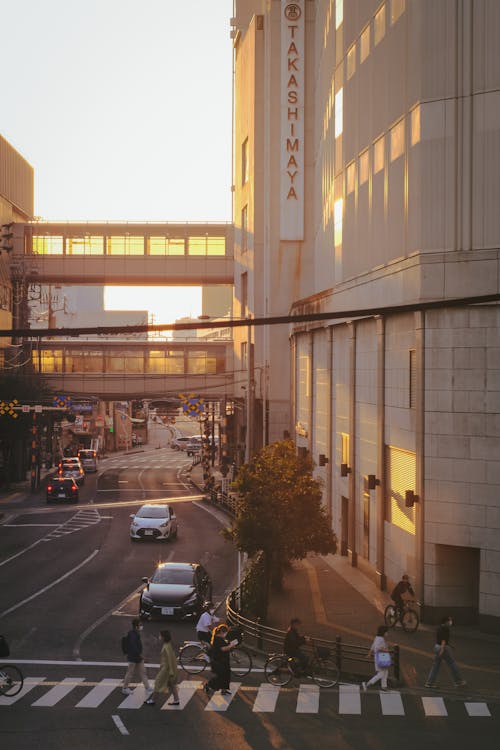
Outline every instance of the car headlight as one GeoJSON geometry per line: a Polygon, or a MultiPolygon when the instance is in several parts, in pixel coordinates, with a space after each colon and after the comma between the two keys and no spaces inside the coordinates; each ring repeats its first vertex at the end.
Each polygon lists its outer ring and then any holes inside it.
{"type": "Polygon", "coordinates": [[[192,595],[190,595],[188,599],[185,600],[184,604],[186,605],[190,605],[195,603],[197,599],[197,593],[193,591],[192,595]]]}
{"type": "Polygon", "coordinates": [[[148,592],[144,591],[142,594],[142,601],[148,604],[153,604],[153,600],[152,599],[148,592]]]}
{"type": "Polygon", "coordinates": [[[132,528],[136,528],[140,525],[139,524],[136,520],[132,521],[131,526],[132,528]]]}

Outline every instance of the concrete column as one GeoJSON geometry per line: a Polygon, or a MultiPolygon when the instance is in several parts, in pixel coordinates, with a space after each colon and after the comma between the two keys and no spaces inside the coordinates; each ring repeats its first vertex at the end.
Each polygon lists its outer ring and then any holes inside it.
{"type": "Polygon", "coordinates": [[[379,588],[384,592],[387,587],[387,579],[385,571],[385,508],[386,488],[385,465],[385,318],[381,316],[376,318],[377,340],[377,476],[379,483],[376,488],[377,528],[377,553],[376,570],[379,588]]]}
{"type": "Polygon", "coordinates": [[[424,496],[425,476],[425,349],[425,311],[414,312],[416,347],[416,420],[415,424],[416,436],[416,493],[418,500],[415,505],[416,557],[416,578],[415,582],[417,595],[422,603],[424,603],[424,557],[425,535],[425,500],[424,496]]]}
{"type": "Polygon", "coordinates": [[[350,399],[349,413],[349,432],[350,436],[349,445],[349,465],[351,469],[349,476],[349,544],[351,560],[351,565],[357,568],[357,560],[358,554],[357,550],[356,533],[357,529],[356,524],[357,508],[356,485],[356,466],[355,458],[356,452],[355,448],[356,436],[356,323],[352,321],[349,325],[351,335],[349,343],[350,399]]]}

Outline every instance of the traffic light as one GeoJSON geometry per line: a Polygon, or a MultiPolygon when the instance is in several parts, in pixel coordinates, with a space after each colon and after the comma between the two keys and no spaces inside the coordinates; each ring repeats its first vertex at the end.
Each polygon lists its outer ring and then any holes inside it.
{"type": "Polygon", "coordinates": [[[12,241],[13,235],[12,228],[13,222],[1,225],[0,240],[0,249],[8,252],[12,251],[13,247],[12,241]]]}

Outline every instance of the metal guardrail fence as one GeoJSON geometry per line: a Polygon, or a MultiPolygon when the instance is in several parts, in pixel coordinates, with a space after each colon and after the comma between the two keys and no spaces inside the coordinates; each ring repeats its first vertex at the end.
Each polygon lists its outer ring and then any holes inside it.
{"type": "MultiPolygon", "coordinates": [[[[245,645],[254,650],[265,654],[277,652],[282,652],[285,631],[264,625],[259,619],[254,621],[242,615],[236,606],[240,595],[239,588],[231,592],[226,601],[226,616],[229,625],[239,629],[244,633],[245,645]]],[[[367,659],[367,646],[345,643],[339,634],[334,641],[320,638],[313,638],[316,645],[329,649],[335,659],[339,672],[346,674],[359,674],[359,666],[361,662],[366,668],[373,663],[371,659],[367,659]]],[[[400,653],[399,646],[395,645],[391,650],[392,660],[392,674],[396,680],[400,681],[400,653]]],[[[364,673],[368,669],[360,670],[364,673]]]]}

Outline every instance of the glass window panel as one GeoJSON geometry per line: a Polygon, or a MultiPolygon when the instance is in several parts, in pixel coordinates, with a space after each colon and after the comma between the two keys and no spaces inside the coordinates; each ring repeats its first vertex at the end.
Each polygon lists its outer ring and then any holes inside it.
{"type": "Polygon", "coordinates": [[[336,0],[335,9],[335,26],[337,30],[343,22],[343,0],[336,0]]]}
{"type": "Polygon", "coordinates": [[[375,142],[374,147],[374,162],[373,169],[375,174],[382,170],[384,168],[385,146],[385,138],[386,137],[382,136],[375,142]]]}
{"type": "Polygon", "coordinates": [[[347,53],[347,79],[349,80],[354,74],[356,70],[356,43],[352,44],[347,53]]]}
{"type": "Polygon", "coordinates": [[[41,368],[40,372],[49,373],[63,373],[63,354],[62,350],[41,350],[39,359],[39,352],[33,352],[33,359],[38,370],[38,363],[40,360],[41,368]]]}
{"type": "Polygon", "coordinates": [[[152,374],[165,374],[165,351],[149,351],[148,356],[146,362],[146,372],[152,374]]]}
{"type": "Polygon", "coordinates": [[[374,44],[375,46],[381,41],[385,34],[386,20],[386,9],[384,4],[379,10],[376,14],[374,20],[374,44]]]}
{"type": "Polygon", "coordinates": [[[170,238],[168,242],[168,255],[185,255],[185,242],[184,238],[170,238]]]}
{"type": "Polygon", "coordinates": [[[207,241],[207,236],[199,237],[188,237],[188,255],[206,255],[207,241]]]}
{"type": "Polygon", "coordinates": [[[340,88],[338,92],[335,95],[335,138],[341,135],[343,131],[343,88],[340,88]]]}
{"type": "Polygon", "coordinates": [[[361,185],[368,181],[369,173],[369,151],[365,150],[359,157],[359,184],[361,185]]]}
{"type": "Polygon", "coordinates": [[[102,373],[103,371],[104,356],[102,351],[89,351],[84,353],[84,372],[98,373],[102,373]]]}
{"type": "Polygon", "coordinates": [[[351,162],[347,167],[347,194],[352,193],[355,189],[356,175],[356,171],[355,162],[351,162]]]}
{"type": "Polygon", "coordinates": [[[205,374],[207,365],[207,352],[202,350],[200,351],[187,351],[187,374],[205,374]]]}
{"type": "Polygon", "coordinates": [[[391,24],[395,23],[405,10],[405,0],[391,0],[391,24]]]}
{"type": "Polygon", "coordinates": [[[248,248],[248,207],[246,204],[241,211],[241,252],[246,252],[248,248]]]}
{"type": "Polygon", "coordinates": [[[107,253],[111,255],[144,255],[144,236],[139,236],[121,235],[119,236],[109,236],[107,239],[107,253]]]}
{"type": "Polygon", "coordinates": [[[368,56],[370,51],[370,26],[367,26],[361,34],[360,41],[360,63],[363,63],[368,56]]]}
{"type": "Polygon", "coordinates": [[[131,354],[126,357],[126,372],[136,374],[144,372],[144,358],[142,352],[138,353],[131,354]]]}
{"type": "Polygon", "coordinates": [[[63,255],[63,236],[34,235],[32,239],[32,248],[34,253],[45,255],[63,255]]]}
{"type": "Polygon", "coordinates": [[[219,237],[207,237],[207,255],[225,255],[225,236],[219,237]]]}
{"type": "Polygon", "coordinates": [[[412,111],[411,116],[411,145],[414,146],[420,141],[421,137],[421,129],[420,106],[416,106],[412,111]]]}
{"type": "Polygon", "coordinates": [[[336,247],[340,246],[342,243],[342,232],[343,210],[343,199],[341,198],[336,200],[334,204],[334,243],[336,247]]]}
{"type": "Polygon", "coordinates": [[[391,162],[403,155],[405,146],[405,141],[404,120],[402,120],[394,126],[391,130],[390,148],[391,162]]]}
{"type": "Polygon", "coordinates": [[[105,373],[125,373],[126,358],[125,356],[117,354],[107,354],[105,357],[105,373]]]}
{"type": "Polygon", "coordinates": [[[79,237],[71,237],[66,239],[66,255],[100,255],[104,254],[104,238],[101,236],[86,236],[79,237]]]}
{"type": "Polygon", "coordinates": [[[248,182],[248,138],[246,138],[242,144],[242,162],[241,166],[242,172],[242,186],[248,182]]]}
{"type": "Polygon", "coordinates": [[[166,357],[165,362],[166,374],[184,374],[184,350],[169,350],[166,357]]]}
{"type": "Polygon", "coordinates": [[[185,249],[185,242],[183,238],[172,238],[159,236],[157,237],[148,237],[149,255],[184,255],[185,249]]]}

